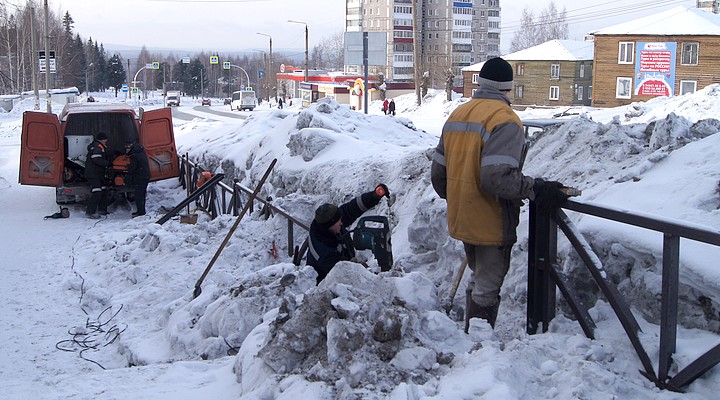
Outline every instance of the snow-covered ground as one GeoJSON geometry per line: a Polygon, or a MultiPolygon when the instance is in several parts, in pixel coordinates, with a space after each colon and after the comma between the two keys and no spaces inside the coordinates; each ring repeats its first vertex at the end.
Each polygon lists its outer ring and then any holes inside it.
{"type": "MultiPolygon", "coordinates": [[[[33,108],[30,99],[0,117],[0,239],[5,250],[0,298],[0,391],[3,399],[529,399],[713,399],[720,390],[720,368],[714,367],[688,387],[685,394],[659,390],[637,371],[643,368],[610,306],[587,281],[577,258],[561,240],[560,262],[592,304],[597,340],[586,339],[577,323],[560,312],[547,334],[525,334],[527,219],[525,207],[494,335],[481,324],[465,335],[455,307],[448,315],[443,307],[463,256],[461,244],[447,237],[444,205],[429,185],[430,158],[446,116],[466,98],[447,102],[443,92],[433,92],[418,108],[413,95],[396,97],[398,116],[381,116],[379,104],[371,104],[369,116],[329,101],[304,109],[294,106],[280,110],[263,105],[252,112],[231,112],[227,106],[200,107],[199,100],[183,99],[174,119],[178,151],[253,189],[273,158],[279,160],[260,194],[308,223],[316,206],[324,202],[342,202],[383,182],[393,195],[367,214],[390,217],[395,265],[392,271],[380,273],[371,253],[363,251],[371,270],[349,262],[340,263],[317,288],[313,268],[295,266],[287,255],[287,223],[280,215],[266,220],[256,212],[245,217],[205,280],[199,298],[193,298],[194,285],[236,219],[226,215],[213,220],[201,212],[197,225],[181,224],[176,218],[160,226],[153,222],[185,196],[175,179],[149,185],[147,216],[131,219],[129,204],[115,204],[109,217],[96,221],[85,219],[80,205],[70,207],[70,219],[43,220],[57,210],[52,189],[17,185],[22,111],[33,108]],[[279,258],[272,257],[273,241],[281,248],[279,258]]],[[[584,192],[576,199],[700,225],[715,231],[720,224],[720,137],[714,111],[720,108],[720,86],[711,86],[695,94],[604,110],[580,109],[581,115],[558,129],[533,137],[525,173],[561,181],[584,192]]],[[[643,330],[639,338],[657,364],[658,326],[662,239],[660,234],[569,213],[599,256],[607,273],[630,302],[643,330]]],[[[719,342],[720,273],[718,248],[683,240],[681,247],[681,295],[677,353],[671,375],[719,342]]],[[[561,110],[521,111],[522,118],[545,118],[561,110]]],[[[464,305],[464,280],[454,304],[464,305]]],[[[92,93],[99,101],[114,101],[109,95],[92,93]]],[[[160,107],[155,98],[137,106],[160,107]]],[[[296,241],[304,239],[304,232],[296,228],[296,241]]]]}

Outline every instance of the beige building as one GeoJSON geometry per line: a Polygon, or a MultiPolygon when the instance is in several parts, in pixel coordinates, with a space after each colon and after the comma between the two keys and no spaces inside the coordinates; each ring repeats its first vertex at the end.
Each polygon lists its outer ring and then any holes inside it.
{"type": "MultiPolygon", "coordinates": [[[[445,88],[449,72],[455,77],[453,85],[460,86],[462,68],[498,55],[500,42],[500,0],[416,0],[413,11],[413,0],[346,0],[346,32],[387,32],[387,63],[383,66],[370,67],[370,75],[383,74],[388,84],[414,82],[416,72],[428,72],[428,87],[445,88]],[[419,45],[417,54],[415,44],[419,45]],[[413,15],[416,21],[413,25],[413,15]]],[[[362,66],[346,65],[345,72],[351,74],[361,74],[362,66]]]]}

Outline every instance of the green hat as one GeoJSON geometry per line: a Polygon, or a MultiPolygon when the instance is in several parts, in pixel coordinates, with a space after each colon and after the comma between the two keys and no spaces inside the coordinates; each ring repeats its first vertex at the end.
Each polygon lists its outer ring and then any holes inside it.
{"type": "Polygon", "coordinates": [[[318,207],[315,213],[315,222],[322,227],[328,228],[334,225],[341,218],[341,214],[337,206],[332,204],[326,203],[318,207]]]}

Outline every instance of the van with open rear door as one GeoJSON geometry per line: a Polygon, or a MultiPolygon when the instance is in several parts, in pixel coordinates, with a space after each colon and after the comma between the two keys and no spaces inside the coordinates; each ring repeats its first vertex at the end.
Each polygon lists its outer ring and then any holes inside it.
{"type": "Polygon", "coordinates": [[[132,188],[124,184],[129,162],[123,145],[130,141],[137,141],[146,149],[152,181],[179,177],[179,166],[174,137],[171,110],[167,108],[145,111],[141,108],[138,115],[133,108],[124,103],[95,103],[70,103],[65,105],[59,117],[52,113],[26,111],[23,115],[19,179],[20,184],[55,187],[57,204],[70,203],[87,199],[90,194],[90,188],[84,174],[88,146],[99,132],[104,132],[108,137],[107,154],[114,160],[107,177],[111,187],[111,193],[132,193],[132,188]]]}

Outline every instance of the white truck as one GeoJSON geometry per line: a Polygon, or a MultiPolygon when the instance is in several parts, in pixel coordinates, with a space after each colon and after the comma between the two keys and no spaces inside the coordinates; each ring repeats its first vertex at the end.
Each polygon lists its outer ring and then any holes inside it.
{"type": "Polygon", "coordinates": [[[180,104],[180,91],[167,91],[165,102],[166,107],[177,106],[181,105],[180,104]]]}

